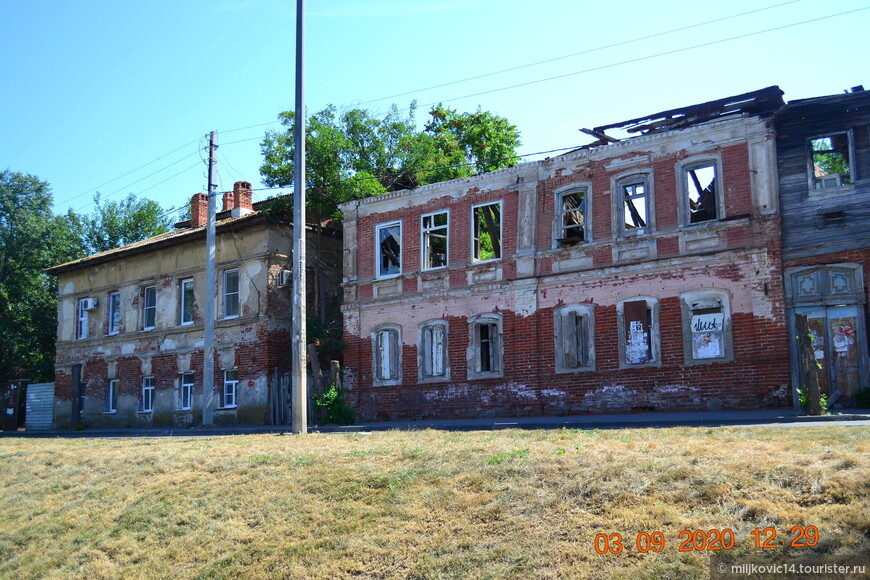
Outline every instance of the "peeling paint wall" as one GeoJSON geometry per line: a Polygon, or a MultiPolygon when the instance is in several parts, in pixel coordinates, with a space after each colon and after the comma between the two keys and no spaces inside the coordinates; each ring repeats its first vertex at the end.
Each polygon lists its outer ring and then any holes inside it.
{"type": "Polygon", "coordinates": [[[372,419],[693,409],[748,408],[780,404],[774,393],[789,381],[786,325],[784,316],[779,219],[776,210],[775,148],[769,122],[756,118],[736,118],[635,138],[483,175],[344,204],[346,232],[344,265],[346,378],[362,417],[372,419]],[[731,354],[719,361],[687,362],[681,296],[700,290],[717,290],[728,297],[731,354]],[[643,296],[655,302],[656,359],[637,368],[620,360],[618,305],[643,296]],[[584,367],[556,370],[555,311],[566,305],[589,305],[594,322],[593,355],[584,367]],[[689,224],[682,168],[700,159],[716,162],[721,211],[717,220],[689,224]],[[401,385],[373,385],[371,330],[386,323],[402,329],[401,385]],[[473,206],[495,202],[502,203],[502,259],[475,263],[471,250],[473,206]],[[624,176],[647,175],[650,206],[648,227],[640,234],[625,235],[618,223],[622,203],[616,187],[624,176]],[[480,351],[475,345],[474,317],[490,313],[500,315],[502,375],[479,377],[468,365],[480,351]],[[421,324],[435,319],[448,321],[449,378],[420,380],[421,324]],[[421,215],[449,211],[448,267],[422,271],[421,215]],[[580,187],[586,192],[586,240],[565,246],[555,238],[559,228],[558,194],[580,187]],[[378,251],[374,235],[378,224],[401,221],[402,274],[378,280],[375,267],[378,251]]]}

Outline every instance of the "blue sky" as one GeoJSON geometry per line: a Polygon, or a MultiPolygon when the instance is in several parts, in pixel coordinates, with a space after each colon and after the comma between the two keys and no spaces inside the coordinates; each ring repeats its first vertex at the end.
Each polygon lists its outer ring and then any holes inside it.
{"type": "MultiPolygon", "coordinates": [[[[452,0],[308,0],[306,7],[306,102],[310,113],[332,103],[340,107],[364,106],[380,114],[393,102],[403,109],[415,98],[421,122],[429,105],[442,102],[463,112],[481,108],[507,117],[523,133],[521,155],[573,146],[591,141],[577,130],[779,84],[788,100],[838,93],[857,84],[870,85],[866,62],[870,51],[870,4],[865,0],[736,0],[714,3],[685,0],[588,2],[584,1],[452,0]]],[[[4,24],[0,54],[5,83],[0,95],[0,168],[34,174],[52,185],[56,212],[91,210],[94,191],[114,200],[132,193],[155,200],[165,207],[182,205],[206,187],[205,134],[218,130],[220,190],[230,189],[237,179],[259,184],[260,141],[282,110],[293,110],[295,2],[273,0],[152,0],[148,2],[31,0],[0,0],[4,24]]],[[[256,201],[280,192],[257,191],[256,201]]]]}

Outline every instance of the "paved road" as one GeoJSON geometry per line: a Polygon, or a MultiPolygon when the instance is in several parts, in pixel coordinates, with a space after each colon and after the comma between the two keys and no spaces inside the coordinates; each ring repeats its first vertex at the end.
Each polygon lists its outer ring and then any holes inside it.
{"type": "MultiPolygon", "coordinates": [[[[594,429],[741,426],[807,427],[821,425],[870,426],[870,409],[845,411],[838,415],[808,416],[792,410],[728,411],[623,414],[617,415],[580,415],[556,417],[453,419],[362,423],[350,426],[311,426],[309,432],[332,433],[363,432],[394,430],[432,429],[454,431],[494,430],[515,428],[522,429],[594,429]]],[[[98,437],[102,438],[220,436],[262,433],[290,433],[289,426],[234,426],[205,428],[171,429],[163,427],[135,429],[87,429],[80,431],[32,431],[0,432],[0,437],[60,437],[77,438],[98,437]]]]}

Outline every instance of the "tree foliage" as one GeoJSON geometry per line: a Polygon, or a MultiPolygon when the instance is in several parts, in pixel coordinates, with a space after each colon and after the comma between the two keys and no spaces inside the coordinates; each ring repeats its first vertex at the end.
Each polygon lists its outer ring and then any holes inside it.
{"type": "MultiPolygon", "coordinates": [[[[355,108],[342,112],[332,105],[308,117],[306,124],[306,150],[307,208],[315,219],[338,216],[337,205],[343,202],[499,169],[519,162],[515,149],[521,144],[518,129],[504,118],[479,109],[474,113],[459,113],[440,104],[429,111],[430,119],[422,130],[418,129],[415,119],[416,106],[413,102],[406,117],[402,116],[395,104],[382,119],[363,109],[355,108]]],[[[265,184],[272,186],[293,186],[294,112],[284,112],[280,116],[284,131],[268,131],[261,145],[264,160],[260,170],[265,184]]]]}
{"type": "Polygon", "coordinates": [[[132,193],[120,201],[102,201],[99,192],[94,197],[95,208],[90,215],[79,214],[70,209],[66,217],[73,232],[77,233],[80,244],[80,254],[87,255],[103,252],[169,231],[172,224],[162,207],[156,201],[145,199],[137,199],[132,193]]]}

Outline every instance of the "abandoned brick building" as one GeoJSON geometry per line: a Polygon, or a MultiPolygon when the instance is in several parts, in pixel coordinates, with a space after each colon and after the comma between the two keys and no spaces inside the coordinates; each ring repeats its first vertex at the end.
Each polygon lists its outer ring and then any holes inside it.
{"type": "MultiPolygon", "coordinates": [[[[867,306],[870,277],[870,93],[856,86],[849,93],[790,102],[776,114],[777,152],[783,235],[783,258],[786,305],[793,336],[795,313],[806,314],[813,338],[816,363],[821,366],[820,386],[831,404],[853,405],[860,390],[868,388],[867,306]]],[[[792,384],[801,384],[798,352],[792,344],[792,384]]]]}
{"type": "Polygon", "coordinates": [[[598,141],[566,154],[470,178],[434,184],[343,204],[345,383],[362,419],[554,414],[646,410],[748,409],[792,405],[789,345],[783,279],[775,136],[772,116],[783,104],[781,90],[771,88],[585,131],[598,141]],[[617,139],[607,132],[626,131],[628,138],[617,139]]]}
{"type": "MultiPolygon", "coordinates": [[[[177,230],[49,269],[49,273],[58,276],[59,302],[55,397],[55,429],[82,423],[89,426],[197,425],[203,421],[203,349],[207,197],[197,193],[191,201],[191,220],[177,224],[177,230]]],[[[289,270],[293,228],[285,218],[264,210],[266,201],[254,205],[249,182],[236,182],[233,191],[223,194],[223,211],[216,215],[216,291],[214,423],[219,424],[281,422],[286,414],[290,361],[291,296],[289,270]]],[[[339,231],[321,230],[322,260],[335,264],[340,261],[341,244],[339,231]]],[[[325,282],[337,294],[339,272],[325,282]]]]}

